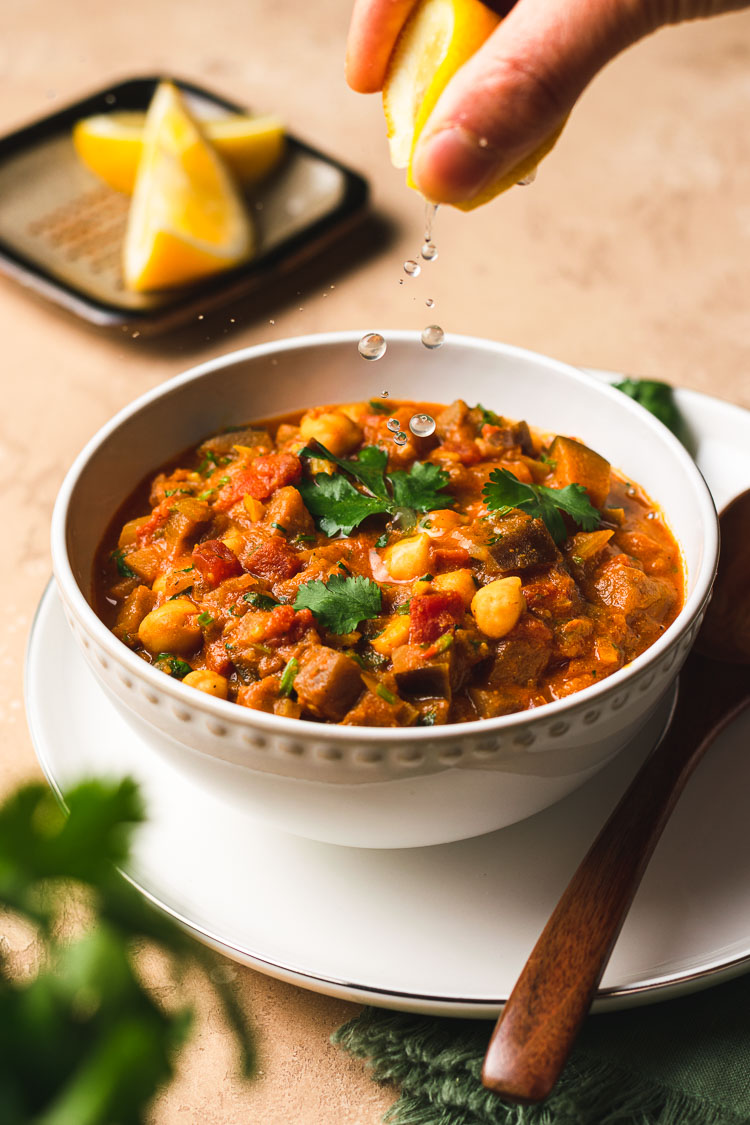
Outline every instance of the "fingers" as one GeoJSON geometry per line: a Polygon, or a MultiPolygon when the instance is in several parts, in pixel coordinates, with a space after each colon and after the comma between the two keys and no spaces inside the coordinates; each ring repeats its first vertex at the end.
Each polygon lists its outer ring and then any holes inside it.
{"type": "Polygon", "coordinates": [[[371,93],[379,91],[382,87],[390,56],[399,33],[417,0],[355,0],[347,41],[346,72],[347,81],[351,88],[360,93],[371,93]]]}
{"type": "Polygon", "coordinates": [[[534,152],[562,123],[591,78],[617,53],[651,30],[644,4],[634,0],[520,0],[476,55],[456,73],[438,102],[419,139],[412,166],[415,182],[426,197],[436,202],[466,203],[534,152]]]}

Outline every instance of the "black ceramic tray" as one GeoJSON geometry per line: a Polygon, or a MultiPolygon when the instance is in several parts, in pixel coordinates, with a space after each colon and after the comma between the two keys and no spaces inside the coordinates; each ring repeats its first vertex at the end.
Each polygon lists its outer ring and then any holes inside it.
{"type": "MultiPolygon", "coordinates": [[[[285,158],[277,170],[245,196],[255,224],[258,249],[252,261],[190,287],[146,294],[127,291],[122,281],[121,250],[130,199],[108,187],[81,163],[72,144],[72,127],[81,117],[116,110],[145,110],[162,76],[130,79],[91,95],[0,139],[0,270],[87,321],[100,325],[131,325],[145,331],[159,331],[265,286],[318,255],[365,216],[368,187],[363,177],[292,136],[288,136],[285,158]]],[[[198,118],[249,111],[190,83],[173,78],[198,118]]]]}

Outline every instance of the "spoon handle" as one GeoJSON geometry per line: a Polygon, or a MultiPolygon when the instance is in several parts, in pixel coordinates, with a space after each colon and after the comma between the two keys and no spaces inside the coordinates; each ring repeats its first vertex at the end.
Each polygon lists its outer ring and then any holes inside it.
{"type": "Polygon", "coordinates": [[[750,701],[750,676],[747,668],[721,664],[693,652],[683,668],[674,720],[665,738],[648,757],[573,876],[531,954],[499,1018],[485,1058],[482,1083],[508,1101],[527,1105],[544,1099],[554,1087],[586,1015],[634,895],[658,839],[690,774],[719,731],[750,701]]]}

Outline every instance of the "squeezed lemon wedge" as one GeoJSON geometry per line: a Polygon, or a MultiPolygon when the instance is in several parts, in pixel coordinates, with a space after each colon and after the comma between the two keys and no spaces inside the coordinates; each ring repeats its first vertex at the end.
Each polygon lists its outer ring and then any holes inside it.
{"type": "Polygon", "coordinates": [[[167,81],[158,86],[146,116],[143,132],[143,149],[137,173],[124,242],[123,268],[125,284],[136,292],[184,285],[241,263],[251,257],[255,243],[250,220],[231,175],[186,108],[177,88],[167,81]]]}
{"type": "MultiPolygon", "coordinates": [[[[479,0],[420,0],[403,27],[393,49],[383,88],[383,103],[392,163],[398,168],[407,168],[407,184],[416,189],[411,164],[415,146],[427,121],[441,94],[454,74],[478,50],[500,22],[500,18],[479,0]]],[[[456,204],[459,209],[470,210],[488,201],[531,174],[541,160],[552,148],[560,133],[559,128],[529,156],[468,202],[456,204]]]]}
{"type": "MultiPolygon", "coordinates": [[[[76,123],[73,130],[73,142],[78,156],[88,168],[114,189],[129,195],[133,192],[137,170],[143,151],[143,133],[146,114],[141,112],[115,111],[88,117],[76,123]]],[[[272,115],[253,117],[238,114],[220,119],[201,121],[200,126],[205,136],[213,145],[230,170],[244,186],[251,186],[267,176],[279,163],[285,148],[285,130],[280,120],[272,115]]]]}

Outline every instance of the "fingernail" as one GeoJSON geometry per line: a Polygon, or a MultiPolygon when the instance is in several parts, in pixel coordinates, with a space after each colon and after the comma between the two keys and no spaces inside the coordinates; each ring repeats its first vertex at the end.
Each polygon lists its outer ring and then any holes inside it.
{"type": "Polygon", "coordinates": [[[455,125],[421,139],[415,152],[412,166],[415,181],[424,195],[431,200],[448,203],[468,201],[478,194],[490,178],[498,175],[502,168],[497,151],[488,144],[485,138],[480,138],[460,125],[455,125]]]}

